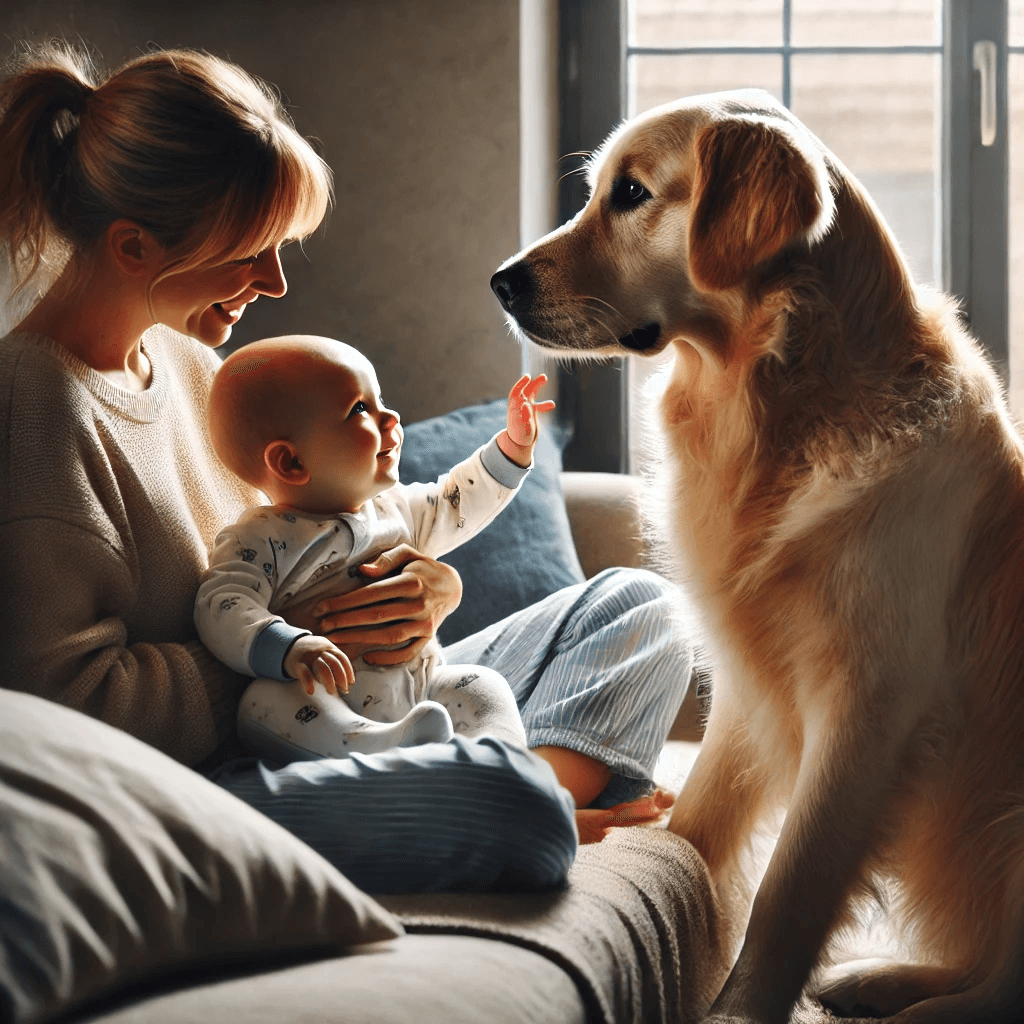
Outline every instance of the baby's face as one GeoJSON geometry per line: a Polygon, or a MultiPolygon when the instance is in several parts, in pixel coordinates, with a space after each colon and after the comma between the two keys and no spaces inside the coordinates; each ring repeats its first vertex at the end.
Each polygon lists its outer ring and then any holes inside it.
{"type": "Polygon", "coordinates": [[[310,481],[303,487],[302,508],[317,513],[356,512],[366,502],[398,482],[399,456],[403,435],[398,414],[383,405],[375,372],[370,362],[355,354],[350,358],[326,364],[307,398],[318,406],[307,428],[297,440],[298,457],[310,474],[310,481]]]}

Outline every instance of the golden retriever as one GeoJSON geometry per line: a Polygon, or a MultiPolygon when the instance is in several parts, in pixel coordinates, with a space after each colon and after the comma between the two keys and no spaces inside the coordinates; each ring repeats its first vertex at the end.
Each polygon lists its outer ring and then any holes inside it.
{"type": "Polygon", "coordinates": [[[709,1020],[785,1022],[806,984],[835,1013],[919,1022],[1020,1021],[1024,1013],[1024,444],[1009,419],[999,380],[947,299],[915,286],[897,245],[868,195],[835,156],[768,94],[747,91],[695,97],[645,113],[616,130],[590,162],[591,198],[577,217],[503,265],[491,285],[520,335],[557,354],[602,356],[675,350],[660,401],[664,534],[705,623],[713,668],[713,700],[700,756],[677,801],[669,826],[703,854],[736,930],[721,976],[711,982],[709,1020]],[[852,921],[860,902],[887,887],[890,919],[907,945],[906,962],[875,960],[829,966],[829,941],[852,921]],[[781,807],[787,810],[777,844],[751,904],[743,857],[758,822],[781,807]]]}

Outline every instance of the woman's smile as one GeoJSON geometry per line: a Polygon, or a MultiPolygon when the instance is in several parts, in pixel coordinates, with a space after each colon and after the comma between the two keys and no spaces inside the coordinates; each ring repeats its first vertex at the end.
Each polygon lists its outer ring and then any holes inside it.
{"type": "Polygon", "coordinates": [[[214,303],[213,307],[228,325],[233,325],[240,319],[247,305],[252,302],[256,301],[259,295],[255,295],[250,298],[239,302],[238,298],[214,303]]]}
{"type": "Polygon", "coordinates": [[[152,293],[154,319],[195,338],[212,347],[218,347],[229,339],[232,327],[240,320],[246,306],[262,295],[278,297],[285,295],[287,284],[280,262],[280,242],[276,242],[255,256],[172,275],[159,280],[152,293]],[[230,297],[214,301],[212,296],[226,294],[230,297]]]}

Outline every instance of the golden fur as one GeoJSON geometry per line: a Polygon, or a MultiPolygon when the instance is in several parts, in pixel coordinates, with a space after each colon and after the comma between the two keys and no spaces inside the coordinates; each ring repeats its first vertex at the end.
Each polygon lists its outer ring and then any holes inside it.
{"type": "Polygon", "coordinates": [[[1008,415],[998,378],[947,300],[915,286],[891,233],[859,184],[830,152],[767,94],[746,92],[697,97],[647,113],[617,129],[591,163],[592,198],[578,217],[505,264],[491,283],[521,334],[552,351],[598,355],[675,350],[659,405],[663,441],[661,533],[703,617],[713,666],[713,699],[702,750],[668,826],[703,854],[736,928],[734,949],[708,995],[710,1020],[782,1022],[806,985],[838,1014],[894,1016],[900,1022],[1018,1021],[1024,1014],[1024,449],[1008,415]],[[908,963],[874,961],[828,967],[828,942],[851,920],[858,901],[886,886],[888,912],[908,951],[908,963]],[[780,807],[787,809],[781,834],[751,907],[743,856],[757,823],[780,807]]]}

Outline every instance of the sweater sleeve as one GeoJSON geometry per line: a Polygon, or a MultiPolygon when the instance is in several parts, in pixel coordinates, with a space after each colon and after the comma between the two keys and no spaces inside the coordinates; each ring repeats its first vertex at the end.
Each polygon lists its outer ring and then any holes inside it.
{"type": "Polygon", "coordinates": [[[191,766],[210,754],[232,729],[237,702],[247,681],[216,660],[196,638],[174,642],[137,642],[129,645],[125,616],[136,600],[140,581],[127,560],[98,532],[54,518],[17,518],[0,526],[6,571],[0,594],[0,648],[9,662],[4,668],[5,684],[71,706],[130,733],[191,766]]]}

